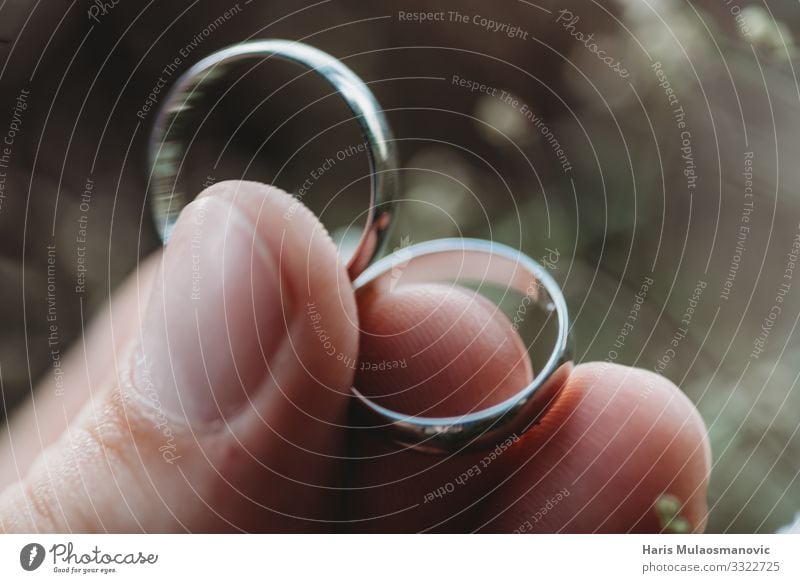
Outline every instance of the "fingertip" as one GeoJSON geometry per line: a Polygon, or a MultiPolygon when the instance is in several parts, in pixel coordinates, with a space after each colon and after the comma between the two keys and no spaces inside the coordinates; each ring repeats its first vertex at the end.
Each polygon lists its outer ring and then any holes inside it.
{"type": "Polygon", "coordinates": [[[431,417],[458,415],[492,406],[516,394],[533,376],[531,363],[526,347],[508,319],[498,307],[480,294],[462,287],[437,284],[412,284],[390,292],[377,294],[368,289],[359,294],[358,301],[361,341],[360,365],[355,382],[361,393],[382,405],[404,413],[431,417]]]}
{"type": "Polygon", "coordinates": [[[705,427],[695,408],[673,383],[658,374],[608,363],[590,363],[576,367],[558,398],[541,421],[528,432],[504,465],[504,482],[483,509],[486,530],[508,532],[521,531],[620,532],[659,532],[663,529],[662,518],[656,510],[657,501],[667,494],[681,501],[680,515],[697,531],[704,529],[707,511],[706,496],[709,471],[709,453],[705,427]],[[569,493],[556,503],[552,500],[563,490],[569,493]]]}

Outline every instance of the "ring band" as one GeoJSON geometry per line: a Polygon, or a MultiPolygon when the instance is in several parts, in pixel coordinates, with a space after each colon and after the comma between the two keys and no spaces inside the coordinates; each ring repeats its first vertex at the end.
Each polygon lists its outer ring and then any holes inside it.
{"type": "Polygon", "coordinates": [[[390,221],[390,209],[396,188],[396,156],[394,139],[384,115],[373,94],[360,78],[340,61],[328,54],[302,43],[280,40],[258,40],[231,46],[218,51],[198,62],[180,77],[161,106],[150,137],[149,158],[152,174],[150,182],[151,204],[156,226],[163,243],[167,243],[180,212],[192,199],[181,185],[178,177],[185,155],[185,145],[179,137],[179,130],[187,115],[195,110],[194,101],[203,95],[203,87],[224,75],[230,66],[243,60],[255,58],[276,58],[302,65],[316,73],[331,85],[345,101],[358,122],[367,148],[371,175],[370,204],[366,217],[366,223],[357,247],[347,263],[348,272],[352,280],[366,268],[379,251],[390,221]]]}
{"type": "Polygon", "coordinates": [[[434,417],[412,416],[382,407],[353,388],[354,395],[360,402],[371,427],[386,429],[394,441],[417,450],[436,453],[491,447],[514,433],[520,434],[529,429],[548,407],[563,386],[572,368],[569,337],[569,318],[565,299],[559,286],[541,265],[521,252],[500,244],[482,240],[457,238],[431,241],[403,248],[403,264],[398,269],[397,260],[390,255],[373,264],[354,282],[356,291],[368,289],[390,290],[399,284],[468,281],[480,284],[492,284],[515,290],[545,311],[548,319],[555,318],[558,327],[554,346],[547,361],[531,383],[503,402],[483,409],[452,417],[434,417]]]}

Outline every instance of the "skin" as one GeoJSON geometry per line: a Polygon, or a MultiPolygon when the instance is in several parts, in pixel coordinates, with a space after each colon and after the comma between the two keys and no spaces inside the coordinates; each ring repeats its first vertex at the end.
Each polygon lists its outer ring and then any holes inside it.
{"type": "Polygon", "coordinates": [[[355,294],[326,231],[311,213],[279,190],[251,182],[224,182],[207,189],[184,212],[165,253],[146,259],[117,293],[64,363],[64,394],[57,396],[52,380],[45,380],[31,401],[16,413],[0,443],[0,530],[10,532],[335,531],[656,532],[664,528],[653,506],[665,492],[681,501],[680,514],[696,532],[704,528],[710,455],[703,422],[680,390],[662,376],[621,366],[589,363],[576,366],[555,403],[536,426],[509,445],[478,474],[436,501],[424,502],[427,495],[485,459],[486,452],[438,456],[415,453],[387,442],[380,433],[347,428],[356,417],[349,390],[352,385],[407,412],[467,410],[506,396],[533,374],[523,346],[494,306],[462,288],[421,285],[382,295],[355,294]],[[363,362],[406,360],[414,365],[378,373],[355,372],[359,354],[363,362]]]}

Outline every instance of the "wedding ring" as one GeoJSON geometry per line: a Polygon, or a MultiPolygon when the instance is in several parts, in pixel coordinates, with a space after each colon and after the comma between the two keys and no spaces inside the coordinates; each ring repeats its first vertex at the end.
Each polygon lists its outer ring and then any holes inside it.
{"type": "Polygon", "coordinates": [[[501,244],[476,239],[442,239],[410,246],[383,258],[371,266],[354,281],[356,293],[390,293],[402,285],[424,283],[447,283],[468,285],[478,289],[487,284],[521,296],[512,324],[512,330],[515,334],[519,320],[535,307],[539,309],[546,324],[555,325],[554,344],[546,360],[532,381],[503,402],[478,410],[451,417],[428,417],[405,414],[385,408],[353,388],[353,393],[360,403],[369,429],[385,430],[393,441],[420,451],[439,453],[492,447],[511,435],[521,435],[539,419],[563,387],[572,368],[569,334],[569,319],[566,303],[560,287],[541,265],[521,252],[501,244]]]}
{"type": "Polygon", "coordinates": [[[156,227],[163,243],[167,243],[181,210],[195,197],[182,186],[179,176],[186,153],[186,146],[182,136],[186,126],[197,121],[197,101],[203,96],[206,86],[217,81],[242,60],[275,58],[302,65],[320,76],[334,88],[347,104],[359,125],[367,148],[371,176],[370,201],[359,243],[347,262],[348,272],[352,280],[366,268],[378,252],[389,224],[391,206],[396,188],[396,157],[394,139],[382,111],[373,94],[360,78],[340,61],[328,54],[302,43],[280,40],[258,40],[231,46],[216,52],[198,62],[179,78],[161,106],[150,137],[149,158],[152,174],[149,186],[149,194],[156,227]]]}

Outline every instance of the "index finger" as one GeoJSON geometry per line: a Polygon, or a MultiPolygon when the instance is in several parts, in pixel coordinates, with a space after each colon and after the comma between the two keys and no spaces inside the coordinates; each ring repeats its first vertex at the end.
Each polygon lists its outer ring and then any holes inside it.
{"type": "MultiPolygon", "coordinates": [[[[599,363],[577,366],[550,410],[524,436],[512,436],[483,452],[433,456],[391,444],[377,432],[358,432],[353,440],[347,511],[352,530],[409,531],[429,530],[460,531],[484,530],[504,532],[551,531],[604,532],[660,531],[665,525],[657,509],[660,500],[679,501],[671,527],[680,524],[699,531],[704,525],[709,456],[704,426],[693,406],[672,383],[660,376],[637,369],[599,363]]],[[[410,414],[456,414],[470,410],[483,400],[482,407],[513,394],[531,375],[523,346],[500,312],[447,288],[430,289],[426,301],[411,302],[400,293],[361,305],[362,349],[370,360],[394,361],[415,355],[406,367],[358,377],[371,398],[384,397],[385,405],[410,414]],[[509,339],[501,359],[497,359],[498,338],[482,342],[500,332],[509,339]],[[469,358],[455,359],[445,356],[453,351],[469,352],[469,358]]]]}

